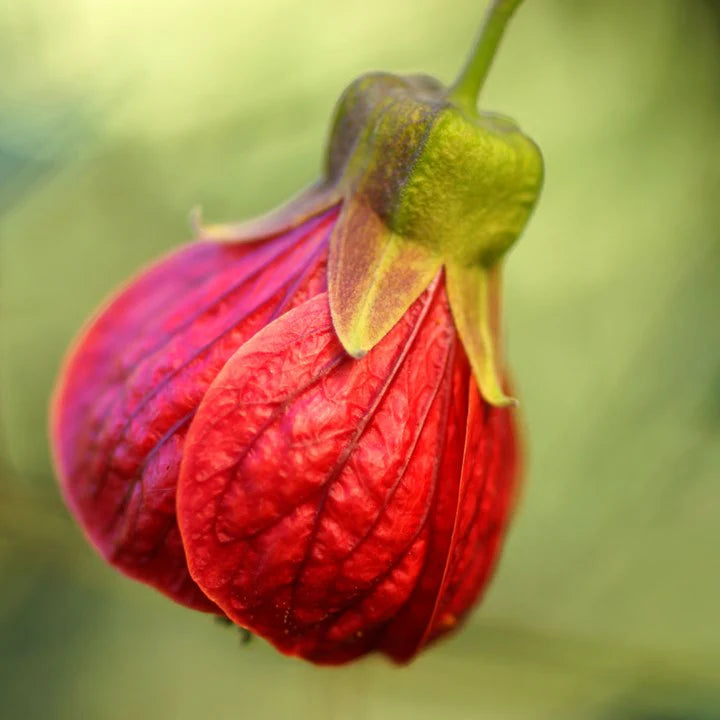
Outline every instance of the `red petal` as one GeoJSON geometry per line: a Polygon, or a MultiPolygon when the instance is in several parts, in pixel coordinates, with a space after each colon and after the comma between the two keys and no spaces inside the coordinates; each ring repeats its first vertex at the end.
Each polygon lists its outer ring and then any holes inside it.
{"type": "MultiPolygon", "coordinates": [[[[494,407],[483,401],[473,375],[468,390],[469,403],[461,479],[449,552],[445,560],[444,575],[431,620],[427,626],[422,642],[428,642],[456,627],[467,611],[478,599],[488,582],[499,556],[501,542],[507,528],[516,495],[516,483],[519,475],[515,420],[511,409],[494,407]]],[[[396,659],[408,659],[408,653],[395,652],[396,659]]]]}
{"type": "MultiPolygon", "coordinates": [[[[231,619],[270,640],[282,651],[326,663],[343,662],[376,648],[402,661],[410,657],[430,638],[447,628],[448,612],[459,618],[475,597],[496,547],[473,529],[486,520],[480,514],[499,512],[485,491],[489,468],[482,450],[477,458],[476,441],[502,458],[505,438],[492,428],[507,427],[508,411],[488,408],[480,399],[453,327],[442,281],[436,280],[384,339],[361,361],[347,357],[333,331],[326,295],[317,296],[269,325],[234,354],[207,392],[189,429],[178,489],[178,517],[192,577],[231,619]],[[472,592],[458,579],[458,568],[470,562],[472,592]],[[480,571],[468,556],[483,551],[480,571]]],[[[492,482],[497,492],[508,496],[512,462],[492,482]]]]}
{"type": "Polygon", "coordinates": [[[268,242],[242,245],[207,243],[192,244],[157,264],[116,296],[84,332],[69,355],[56,394],[53,416],[53,444],[65,496],[87,533],[106,558],[129,575],[153,585],[180,602],[202,610],[216,610],[188,574],[175,514],[176,485],[185,434],[203,393],[235,350],[274,317],[325,288],[324,267],[329,233],[336,216],[334,210],[268,242]]]}

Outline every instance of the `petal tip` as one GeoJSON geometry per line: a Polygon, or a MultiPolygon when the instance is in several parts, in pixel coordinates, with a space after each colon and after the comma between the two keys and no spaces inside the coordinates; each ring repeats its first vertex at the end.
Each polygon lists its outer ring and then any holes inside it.
{"type": "Polygon", "coordinates": [[[361,359],[366,356],[369,350],[363,343],[361,343],[342,336],[344,335],[336,330],[336,333],[344,350],[348,355],[357,360],[361,359]]]}

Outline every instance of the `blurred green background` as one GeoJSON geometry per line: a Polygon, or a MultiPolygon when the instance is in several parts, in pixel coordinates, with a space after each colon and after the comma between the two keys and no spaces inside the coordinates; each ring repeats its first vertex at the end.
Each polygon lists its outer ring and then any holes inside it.
{"type": "Polygon", "coordinates": [[[528,431],[529,455],[525,495],[494,584],[467,628],[401,670],[378,658],[330,671],[282,657],[260,640],[241,646],[236,632],[178,606],[107,568],[86,544],[59,500],[46,447],[46,405],[61,354],[79,325],[111,288],[149,260],[189,238],[188,210],[199,203],[210,220],[237,219],[270,209],[316,177],[331,106],[350,79],[367,70],[426,71],[450,82],[473,37],[484,4],[475,0],[369,0],[354,2],[267,0],[11,0],[0,7],[0,573],[0,717],[77,719],[298,718],[697,720],[720,717],[720,5],[706,0],[527,0],[510,29],[483,96],[483,106],[515,117],[545,152],[548,180],[537,212],[508,264],[505,325],[528,431]]]}

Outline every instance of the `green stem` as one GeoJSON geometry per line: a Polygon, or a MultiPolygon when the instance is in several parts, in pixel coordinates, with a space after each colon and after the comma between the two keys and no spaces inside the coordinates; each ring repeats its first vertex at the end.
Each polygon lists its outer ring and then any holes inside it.
{"type": "Polygon", "coordinates": [[[473,115],[477,113],[477,104],[478,96],[486,78],[505,29],[512,15],[523,0],[492,0],[487,10],[476,42],[469,56],[463,69],[455,82],[450,89],[449,98],[473,115]]]}

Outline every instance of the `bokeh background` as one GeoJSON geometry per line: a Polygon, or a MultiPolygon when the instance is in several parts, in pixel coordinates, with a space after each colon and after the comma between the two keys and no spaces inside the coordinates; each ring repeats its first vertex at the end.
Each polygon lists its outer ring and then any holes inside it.
{"type": "Polygon", "coordinates": [[[189,238],[188,210],[200,204],[209,220],[237,219],[267,210],[317,177],[330,108],[349,79],[367,70],[426,71],[450,82],[472,39],[484,4],[476,0],[315,0],[8,0],[0,10],[0,717],[109,720],[226,718],[453,719],[705,720],[720,718],[720,3],[698,0],[528,0],[511,27],[482,98],[483,106],[515,117],[544,149],[548,177],[539,209],[508,263],[505,325],[528,431],[529,453],[526,492],[494,583],[466,629],[401,670],[376,657],[343,669],[320,669],[279,655],[260,639],[243,646],[236,632],[179,606],[108,569],[85,543],[59,500],[48,455],[45,408],[62,352],[83,320],[109,291],[138,267],[189,238]]]}

